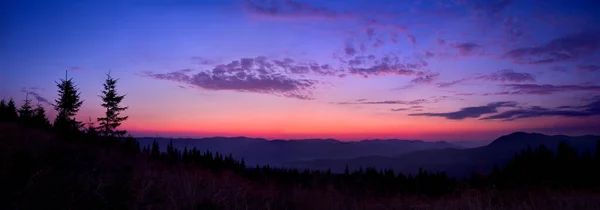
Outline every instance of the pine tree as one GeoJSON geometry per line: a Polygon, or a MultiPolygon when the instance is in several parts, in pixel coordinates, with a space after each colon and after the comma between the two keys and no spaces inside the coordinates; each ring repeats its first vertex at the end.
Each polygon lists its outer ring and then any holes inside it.
{"type": "Polygon", "coordinates": [[[1,100],[0,101],[0,122],[2,121],[6,121],[7,106],[5,100],[3,99],[1,100]]]}
{"type": "Polygon", "coordinates": [[[126,130],[117,130],[117,127],[120,126],[122,121],[127,120],[128,116],[120,117],[120,112],[125,110],[129,107],[121,107],[120,104],[123,99],[126,95],[118,95],[116,91],[116,83],[118,80],[112,78],[109,73],[106,80],[104,85],[104,89],[101,97],[103,101],[102,106],[106,109],[105,116],[97,119],[100,123],[99,129],[101,133],[105,136],[122,136],[126,134],[126,130]]]}
{"type": "Polygon", "coordinates": [[[79,110],[83,102],[80,99],[80,94],[78,90],[72,81],[72,79],[67,79],[66,76],[64,80],[61,79],[61,83],[57,83],[58,90],[59,94],[59,98],[55,100],[54,108],[59,113],[54,122],[54,126],[58,129],[62,131],[71,131],[78,130],[82,126],[82,122],[76,121],[74,117],[79,110]]]}
{"type": "Polygon", "coordinates": [[[34,108],[33,115],[31,121],[32,125],[33,125],[39,128],[46,128],[50,127],[50,123],[45,114],[45,110],[38,102],[38,104],[35,110],[34,108]]]}
{"type": "Polygon", "coordinates": [[[10,122],[16,122],[18,119],[17,109],[15,103],[13,99],[11,98],[8,103],[7,107],[5,111],[6,111],[6,120],[10,122]]]}
{"type": "Polygon", "coordinates": [[[31,100],[28,99],[28,92],[24,101],[24,104],[20,107],[18,111],[19,113],[19,121],[23,123],[28,125],[31,124],[32,118],[34,113],[31,104],[31,100]]]}

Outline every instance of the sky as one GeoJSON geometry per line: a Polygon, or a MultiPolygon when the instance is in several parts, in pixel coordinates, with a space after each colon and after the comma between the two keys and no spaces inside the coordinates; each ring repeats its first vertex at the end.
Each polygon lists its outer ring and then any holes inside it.
{"type": "Polygon", "coordinates": [[[130,118],[121,126],[135,136],[190,137],[223,136],[240,136],[293,139],[318,138],[334,138],[342,140],[376,139],[465,140],[488,140],[517,131],[573,135],[600,134],[600,51],[600,1],[496,0],[417,0],[412,1],[368,0],[321,1],[317,0],[215,0],[195,1],[161,0],[19,1],[0,1],[0,98],[14,98],[20,106],[27,95],[46,108],[52,120],[56,114],[51,104],[58,96],[56,82],[68,75],[78,87],[84,102],[76,118],[85,123],[103,115],[100,95],[107,72],[118,79],[118,93],[127,94],[122,104],[130,108],[123,113],[130,118]]]}

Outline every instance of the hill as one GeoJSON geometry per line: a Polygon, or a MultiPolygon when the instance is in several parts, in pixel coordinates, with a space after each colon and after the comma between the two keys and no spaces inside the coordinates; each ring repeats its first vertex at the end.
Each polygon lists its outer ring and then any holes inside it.
{"type": "MultiPolygon", "coordinates": [[[[344,142],[332,139],[277,140],[268,140],[260,138],[232,137],[233,138],[221,137],[212,137],[214,138],[190,139],[179,139],[157,138],[156,140],[161,148],[165,148],[168,143],[172,142],[175,148],[182,150],[186,148],[190,149],[194,147],[202,151],[208,150],[225,154],[230,154],[239,159],[244,158],[247,164],[252,165],[261,165],[284,166],[284,163],[298,161],[306,161],[318,159],[348,159],[374,155],[378,155],[390,157],[416,151],[432,149],[461,148],[448,142],[428,142],[416,140],[399,140],[395,139],[381,140],[367,140],[352,142],[344,142]]],[[[154,140],[154,138],[137,138],[142,147],[150,145],[154,140]]]]}
{"type": "Polygon", "coordinates": [[[586,152],[591,153],[595,152],[596,140],[600,140],[600,136],[572,136],[556,135],[552,136],[535,133],[516,132],[509,135],[503,136],[495,140],[488,145],[475,148],[464,149],[452,148],[436,149],[417,151],[397,155],[392,157],[380,156],[370,156],[347,159],[323,159],[308,161],[289,162],[284,165],[293,168],[328,169],[337,172],[343,171],[347,165],[350,170],[369,167],[386,168],[405,173],[417,173],[420,168],[432,171],[442,171],[452,176],[463,177],[467,176],[474,172],[480,172],[485,173],[490,172],[494,164],[502,165],[515,156],[514,154],[528,147],[535,148],[543,144],[554,152],[561,141],[565,141],[579,152],[582,153],[586,152]]]}

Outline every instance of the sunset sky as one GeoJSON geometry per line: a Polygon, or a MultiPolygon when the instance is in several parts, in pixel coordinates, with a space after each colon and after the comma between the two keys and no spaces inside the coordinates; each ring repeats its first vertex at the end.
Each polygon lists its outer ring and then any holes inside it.
{"type": "Polygon", "coordinates": [[[27,93],[44,106],[53,120],[56,113],[50,104],[58,97],[55,81],[65,77],[65,69],[79,88],[84,102],[77,119],[86,122],[102,115],[100,95],[105,76],[110,69],[112,76],[120,79],[117,86],[119,92],[127,95],[122,103],[130,108],[124,114],[131,116],[122,126],[135,136],[193,137],[216,136],[241,136],[294,139],[305,138],[334,138],[342,140],[385,138],[432,140],[488,140],[516,131],[577,135],[600,133],[600,1],[567,0],[561,1],[535,0],[418,0],[411,1],[383,0],[297,0],[125,1],[118,0],[62,1],[19,1],[5,0],[0,2],[0,98],[14,98],[19,106],[27,93]]]}

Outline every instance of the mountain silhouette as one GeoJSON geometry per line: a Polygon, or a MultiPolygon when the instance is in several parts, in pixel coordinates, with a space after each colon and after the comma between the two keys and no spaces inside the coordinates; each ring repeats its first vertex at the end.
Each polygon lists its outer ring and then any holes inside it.
{"type": "MultiPolygon", "coordinates": [[[[376,155],[390,157],[411,152],[431,149],[460,148],[460,147],[450,143],[442,141],[434,142],[428,142],[416,140],[399,140],[395,139],[381,140],[377,139],[352,142],[344,142],[332,139],[314,139],[292,140],[270,140],[259,138],[233,137],[212,137],[214,138],[191,139],[180,139],[156,138],[157,142],[161,148],[166,148],[167,143],[172,142],[174,147],[182,150],[187,147],[189,149],[195,147],[201,151],[209,150],[213,152],[217,152],[239,158],[244,158],[247,164],[252,165],[261,165],[284,166],[284,163],[295,162],[308,161],[320,159],[349,159],[376,155]]],[[[149,146],[153,142],[155,138],[141,138],[137,138],[141,146],[149,146]]]]}
{"type": "Polygon", "coordinates": [[[452,176],[462,177],[467,176],[474,172],[480,172],[484,173],[488,172],[492,169],[494,164],[503,165],[518,152],[529,147],[534,148],[544,144],[550,151],[555,151],[560,142],[564,141],[581,153],[588,152],[593,153],[596,144],[596,140],[600,140],[600,136],[596,136],[588,135],[571,137],[573,136],[556,135],[552,136],[536,133],[515,132],[511,134],[500,137],[488,145],[480,147],[467,149],[453,148],[448,148],[432,149],[410,152],[393,156],[370,156],[348,159],[323,159],[308,161],[291,162],[285,163],[286,167],[300,168],[321,169],[321,170],[330,169],[335,172],[342,172],[346,166],[351,170],[368,167],[375,167],[379,169],[393,169],[398,172],[409,173],[417,173],[420,168],[432,171],[442,171],[452,176]]]}

